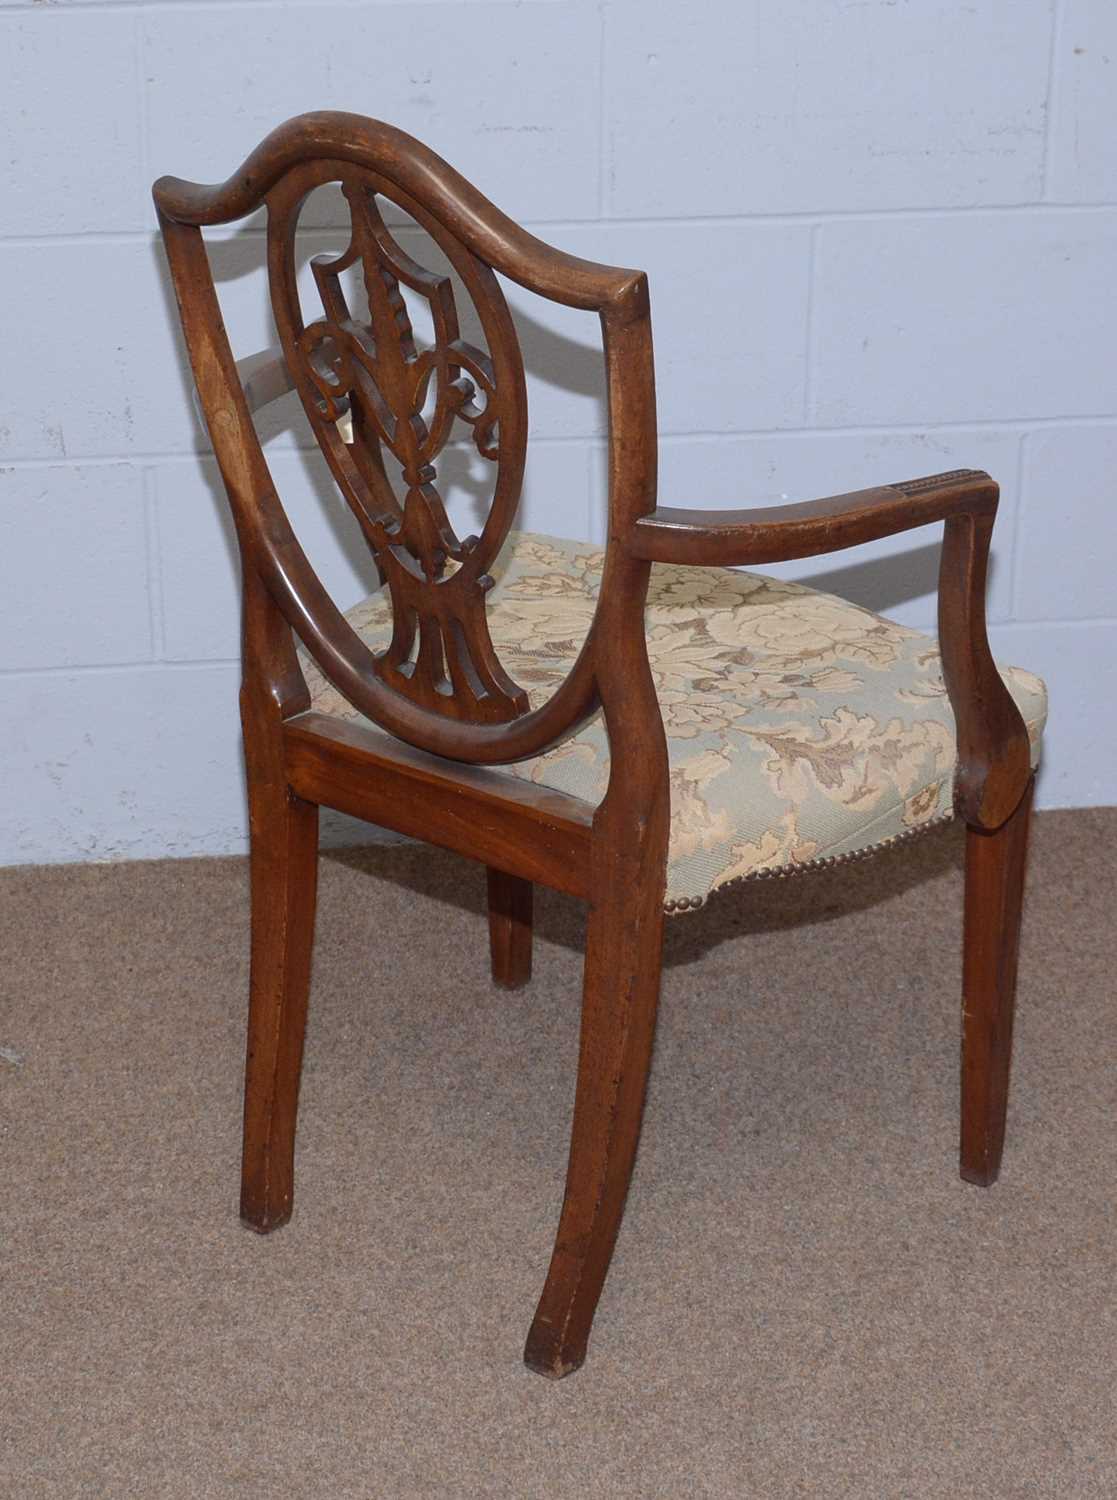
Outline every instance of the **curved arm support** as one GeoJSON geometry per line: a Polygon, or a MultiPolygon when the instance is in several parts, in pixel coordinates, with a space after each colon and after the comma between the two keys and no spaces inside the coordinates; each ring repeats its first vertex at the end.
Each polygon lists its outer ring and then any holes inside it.
{"type": "Polygon", "coordinates": [[[946,522],[939,581],[939,634],[944,676],[956,721],[959,765],[956,793],[959,811],[972,826],[992,831],[1003,824],[1019,804],[1031,775],[1029,743],[1023,720],[993,661],[986,632],[985,597],[989,548],[998,499],[997,484],[982,471],[964,470],[793,505],[750,510],[705,511],[659,508],[633,522],[624,541],[629,554],[654,561],[723,566],[770,563],[832,552],[935,522],[946,522]]]}
{"type": "Polygon", "coordinates": [[[637,292],[640,272],[590,262],[556,249],[522,229],[434,152],[404,132],[382,122],[340,111],[319,111],[296,116],[274,130],[223,185],[202,185],[165,175],[154,184],[153,195],[161,217],[177,224],[202,227],[227,223],[253,213],[284,174],[304,162],[331,158],[376,172],[425,206],[436,205],[440,221],[483,261],[535,293],[570,306],[597,311],[626,304],[637,292]]]}
{"type": "Polygon", "coordinates": [[[1028,788],[1032,773],[1029,741],[1024,721],[993,660],[986,631],[985,604],[988,559],[994,519],[993,513],[960,513],[947,518],[940,564],[938,611],[940,649],[944,677],[956,722],[958,765],[955,793],[958,809],[970,825],[991,832],[1004,824],[1016,809],[1028,788]]]}

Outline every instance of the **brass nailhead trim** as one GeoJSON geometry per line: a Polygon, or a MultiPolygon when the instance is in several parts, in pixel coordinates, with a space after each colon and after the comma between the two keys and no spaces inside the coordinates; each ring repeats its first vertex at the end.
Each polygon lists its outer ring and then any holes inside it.
{"type": "Polygon", "coordinates": [[[864,861],[874,857],[884,850],[911,842],[953,821],[956,814],[951,811],[882,841],[862,849],[827,857],[813,859],[781,866],[764,868],[730,879],[703,896],[685,897],[665,903],[664,910],[667,915],[674,915],[699,909],[713,896],[738,886],[756,881],[791,878],[796,876],[864,861]]]}

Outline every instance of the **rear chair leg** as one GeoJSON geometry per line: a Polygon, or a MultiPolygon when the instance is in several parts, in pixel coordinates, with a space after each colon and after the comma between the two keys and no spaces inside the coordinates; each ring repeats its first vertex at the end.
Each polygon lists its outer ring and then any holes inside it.
{"type": "Polygon", "coordinates": [[[241,1217],[252,1228],[264,1234],[285,1224],[292,1212],[294,1145],[313,941],[318,859],[318,807],[294,796],[286,787],[269,784],[253,788],[250,772],[251,870],[252,927],[250,996],[244,1106],[241,1217]]]}
{"type": "Polygon", "coordinates": [[[488,866],[487,875],[490,943],[493,981],[501,986],[514,989],[527,984],[531,977],[532,957],[533,885],[527,880],[488,866]]]}
{"type": "Polygon", "coordinates": [[[1019,935],[1034,778],[1007,822],[991,833],[971,825],[967,832],[964,933],[960,1172],[964,1179],[982,1186],[995,1182],[999,1172],[1004,1140],[1012,1040],[1019,935]]]}
{"type": "Polygon", "coordinates": [[[654,1036],[660,981],[663,921],[661,891],[652,881],[642,893],[614,892],[591,910],[587,938],[579,1064],[566,1190],[548,1276],[526,1344],[525,1361],[531,1370],[558,1379],[578,1369],[584,1361],[591,1325],[618,1234],[639,1137],[654,1036]]]}

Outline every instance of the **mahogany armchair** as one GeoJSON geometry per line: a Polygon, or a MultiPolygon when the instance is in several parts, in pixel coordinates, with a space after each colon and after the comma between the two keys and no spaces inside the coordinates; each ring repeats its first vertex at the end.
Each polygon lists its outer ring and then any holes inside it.
{"type": "Polygon", "coordinates": [[[988,1185],[1001,1165],[1013,1014],[1016,955],[1036,746],[1046,707],[1038,679],[993,665],[983,620],[986,565],[999,491],[987,474],[966,470],[768,510],[710,511],[656,508],[656,404],[647,280],[642,273],[578,260],[525,233],[425,146],[386,124],[343,113],[312,113],[284,123],[219,187],[162,177],[153,188],[198,393],[234,516],[243,567],[243,725],[250,814],[252,935],[241,1212],[249,1226],[268,1233],[292,1214],[294,1136],[315,914],[318,807],[329,806],[468,856],[486,865],[493,979],[512,987],[530,978],[534,883],[583,897],[589,909],[581,1038],[567,1184],[552,1260],[524,1354],[530,1368],[556,1378],[579,1368],[614,1246],[637,1145],[657,1011],[664,911],[696,907],[716,888],[868,853],[958,813],[967,824],[961,1091],[961,1176],[988,1185]],[[600,314],[608,396],[608,537],[603,549],[513,533],[527,443],[526,382],[519,344],[497,272],[541,296],[600,314]],[[301,548],[272,484],[251,411],[291,387],[370,549],[384,587],[347,616],[332,601],[301,548]],[[941,521],[940,647],[931,639],[804,587],[729,569],[828,552],[941,521]],[[267,266],[280,351],[239,374],[223,326],[201,229],[244,217],[267,207],[267,266]],[[435,462],[459,422],[493,470],[493,499],[480,536],[457,537],[436,487],[435,462]],[[296,278],[295,226],[308,193],[339,183],[352,217],[348,248],[311,262],[324,313],[305,323],[296,278]],[[384,224],[379,200],[403,209],[440,247],[455,277],[425,271],[384,224]],[[487,348],[461,337],[454,282],[475,305],[487,348]],[[429,305],[434,341],[419,347],[407,298],[429,305]],[[342,274],[361,271],[368,309],[350,310],[342,274]]]}

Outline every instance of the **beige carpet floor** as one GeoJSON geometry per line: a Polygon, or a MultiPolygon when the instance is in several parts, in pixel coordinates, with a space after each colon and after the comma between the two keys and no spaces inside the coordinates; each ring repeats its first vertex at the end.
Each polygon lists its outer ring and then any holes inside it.
{"type": "Polygon", "coordinates": [[[0,1495],[7,1497],[270,1497],[281,1500],[413,1497],[1070,1497],[1117,1496],[1117,1006],[1117,808],[1039,816],[1021,967],[1016,1067],[1003,1179],[990,1191],[962,1184],[955,1168],[960,840],[953,829],[864,865],[734,894],[670,923],[662,1016],[644,1140],[618,1251],[584,1370],[560,1385],[527,1374],[519,1361],[560,1205],[575,1056],[582,915],[578,903],[542,895],[533,986],[510,996],[489,985],[480,869],[408,846],[325,854],[293,1222],[267,1240],[241,1229],[235,1212],[247,937],[245,862],[212,860],[6,871],[0,874],[2,1243],[0,1247],[0,1495]]]}

